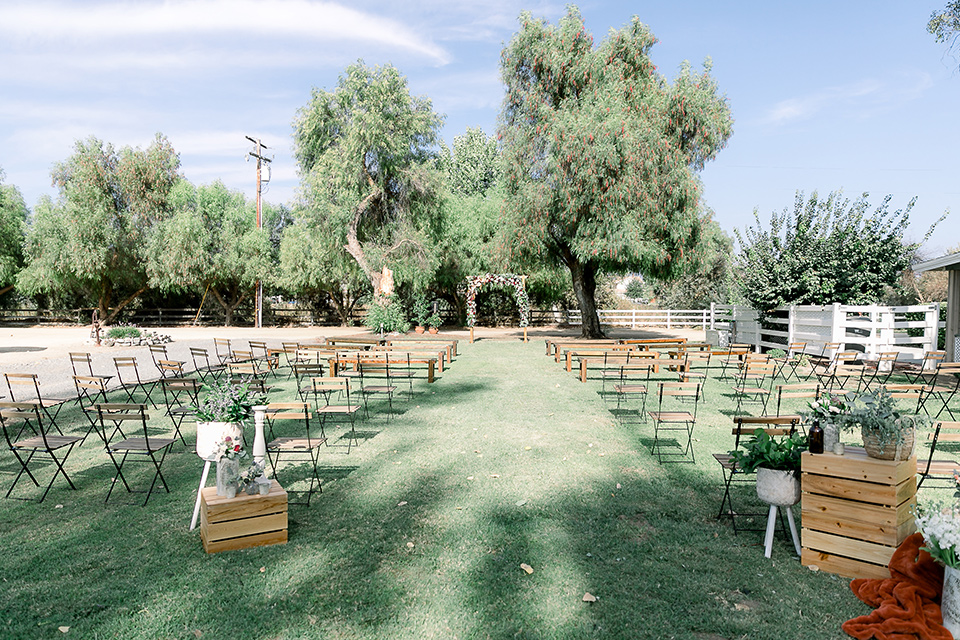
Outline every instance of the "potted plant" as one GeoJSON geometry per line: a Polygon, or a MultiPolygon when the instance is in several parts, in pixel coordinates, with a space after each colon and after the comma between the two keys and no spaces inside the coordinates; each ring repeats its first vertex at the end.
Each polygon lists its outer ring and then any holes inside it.
{"type": "Polygon", "coordinates": [[[868,456],[886,460],[904,460],[912,456],[915,439],[915,427],[929,425],[929,417],[902,412],[897,408],[896,400],[884,386],[876,391],[860,393],[855,399],[849,412],[842,417],[841,428],[850,430],[856,427],[860,428],[864,446],[868,456]]]}
{"type": "Polygon", "coordinates": [[[757,429],[752,437],[739,449],[729,452],[737,468],[746,473],[757,471],[757,494],[762,501],[779,506],[790,506],[800,501],[800,486],[799,477],[802,452],[807,449],[807,437],[799,432],[778,440],[772,437],[763,429],[757,429]]]}
{"type": "Polygon", "coordinates": [[[438,333],[439,327],[442,321],[439,315],[435,312],[426,318],[426,324],[429,328],[429,333],[434,334],[438,333]]]}
{"type": "Polygon", "coordinates": [[[197,455],[205,460],[217,460],[216,447],[227,435],[235,442],[242,442],[243,422],[253,417],[253,406],[260,403],[260,398],[252,397],[246,384],[234,385],[227,378],[212,383],[208,392],[201,402],[194,408],[197,421],[197,455]]]}
{"type": "Polygon", "coordinates": [[[426,297],[422,294],[418,294],[414,300],[412,311],[416,334],[424,334],[428,317],[430,317],[430,312],[426,297]]]}

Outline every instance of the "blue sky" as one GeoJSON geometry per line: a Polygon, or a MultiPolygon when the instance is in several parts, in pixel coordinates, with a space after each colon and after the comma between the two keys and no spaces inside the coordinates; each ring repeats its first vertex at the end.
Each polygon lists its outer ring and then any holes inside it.
{"type": "MultiPolygon", "coordinates": [[[[52,165],[69,157],[75,141],[92,135],[117,145],[147,146],[157,131],[165,134],[181,155],[183,173],[195,184],[221,180],[253,197],[256,168],[244,159],[251,146],[244,136],[260,137],[275,156],[267,201],[289,204],[296,196],[298,178],[291,152],[291,123],[313,87],[332,88],[345,67],[360,58],[369,64],[393,63],[407,76],[412,93],[430,97],[437,112],[447,115],[443,135],[449,141],[472,126],[493,134],[502,97],[499,70],[500,49],[517,29],[517,17],[524,8],[555,23],[564,12],[565,3],[536,1],[357,0],[346,3],[293,0],[82,1],[6,0],[0,5],[0,166],[31,207],[42,194],[55,195],[49,176],[52,165]]],[[[702,173],[706,201],[727,233],[752,223],[755,208],[765,224],[771,213],[792,206],[795,192],[843,190],[850,198],[868,191],[874,204],[890,193],[894,210],[918,195],[910,234],[916,239],[948,208],[954,211],[927,246],[932,257],[960,243],[960,124],[956,115],[960,96],[960,61],[925,31],[926,21],[945,1],[736,1],[653,0],[645,2],[585,1],[578,4],[596,42],[637,14],[661,40],[651,54],[661,73],[672,79],[685,58],[697,66],[710,55],[714,74],[730,102],[735,121],[731,142],[702,173]]]]}

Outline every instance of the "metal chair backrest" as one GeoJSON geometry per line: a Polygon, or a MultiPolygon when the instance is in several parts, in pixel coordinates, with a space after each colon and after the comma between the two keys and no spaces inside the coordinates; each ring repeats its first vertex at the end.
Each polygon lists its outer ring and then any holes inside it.
{"type": "Polygon", "coordinates": [[[75,375],[86,375],[93,376],[92,363],[92,358],[90,353],[82,352],[71,352],[69,355],[72,368],[75,375]],[[78,365],[84,370],[78,372],[78,365]]]}
{"type": "Polygon", "coordinates": [[[0,424],[9,447],[13,448],[17,439],[24,429],[28,427],[43,438],[44,447],[48,448],[46,428],[41,415],[41,409],[36,403],[7,401],[1,401],[0,406],[0,424]],[[20,425],[15,436],[11,434],[15,425],[20,425]]]}

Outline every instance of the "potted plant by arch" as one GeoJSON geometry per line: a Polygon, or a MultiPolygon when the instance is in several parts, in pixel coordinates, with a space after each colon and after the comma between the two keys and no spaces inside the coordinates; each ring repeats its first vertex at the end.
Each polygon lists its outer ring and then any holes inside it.
{"type": "Polygon", "coordinates": [[[440,325],[442,321],[440,317],[436,312],[426,318],[426,324],[429,328],[429,333],[434,334],[438,333],[440,325]]]}
{"type": "Polygon", "coordinates": [[[913,454],[916,427],[930,425],[929,417],[916,414],[903,412],[898,409],[896,399],[884,386],[876,391],[860,393],[854,400],[852,409],[842,417],[842,429],[849,430],[859,427],[867,455],[874,458],[886,460],[906,460],[913,454]]]}
{"type": "Polygon", "coordinates": [[[807,449],[807,436],[799,432],[781,439],[772,438],[764,429],[757,429],[752,437],[739,449],[729,452],[737,468],[746,473],[757,472],[757,495],[765,503],[780,506],[791,506],[799,502],[801,493],[799,479],[801,464],[801,453],[807,449]]]}
{"type": "Polygon", "coordinates": [[[425,295],[419,293],[414,299],[412,309],[413,320],[415,324],[415,332],[418,334],[423,334],[427,325],[427,320],[430,315],[429,307],[425,295]]]}

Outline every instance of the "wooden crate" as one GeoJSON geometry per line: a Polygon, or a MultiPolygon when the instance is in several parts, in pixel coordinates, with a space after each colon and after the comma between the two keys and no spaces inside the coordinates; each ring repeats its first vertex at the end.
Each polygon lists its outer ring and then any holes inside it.
{"type": "Polygon", "coordinates": [[[201,490],[201,534],[204,550],[209,553],[275,544],[287,543],[287,492],[273,479],[271,489],[267,496],[241,494],[232,499],[216,495],[216,487],[207,487],[201,490]]]}
{"type": "Polygon", "coordinates": [[[912,510],[916,503],[916,457],[901,461],[886,461],[868,457],[861,447],[847,447],[844,455],[803,453],[802,458],[802,534],[802,565],[817,567],[821,570],[851,578],[888,578],[890,574],[887,566],[892,555],[901,542],[916,530],[912,510]]]}

